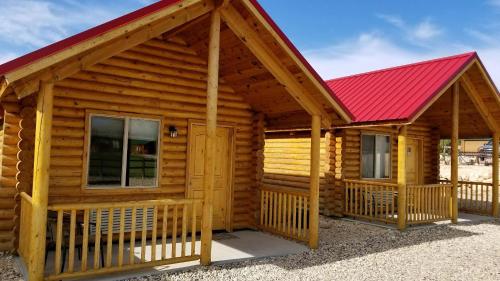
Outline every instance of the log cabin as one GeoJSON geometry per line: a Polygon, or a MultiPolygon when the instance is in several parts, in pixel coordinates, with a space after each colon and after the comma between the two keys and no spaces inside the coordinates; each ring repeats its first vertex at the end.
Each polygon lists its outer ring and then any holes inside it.
{"type": "Polygon", "coordinates": [[[0,234],[2,250],[16,251],[27,269],[29,280],[57,280],[90,276],[195,260],[206,266],[211,262],[212,230],[260,229],[308,243],[311,248],[318,248],[321,130],[350,123],[352,116],[255,0],[163,0],[6,63],[0,66],[0,101],[2,108],[0,207],[0,234]],[[262,185],[265,129],[292,129],[297,126],[310,129],[308,189],[299,192],[280,185],[264,189],[262,185]],[[54,269],[46,270],[46,255],[51,250],[54,254],[54,269]],[[141,254],[123,249],[128,246],[140,245],[141,254]],[[151,257],[146,257],[146,245],[151,246],[151,257]],[[196,247],[197,233],[201,235],[200,247],[196,247]]]}
{"type": "MultiPolygon", "coordinates": [[[[344,216],[396,225],[402,230],[411,225],[447,220],[456,222],[459,211],[498,216],[498,147],[500,123],[500,100],[498,91],[476,53],[468,53],[460,55],[391,68],[327,81],[336,98],[341,101],[353,115],[353,122],[344,126],[336,126],[322,132],[321,192],[320,209],[324,215],[344,216]],[[492,138],[493,142],[492,182],[488,183],[461,181],[458,171],[458,139],[492,138]],[[451,179],[440,179],[439,143],[441,139],[451,139],[451,179]]],[[[287,130],[283,129],[266,131],[265,158],[263,184],[285,186],[302,189],[308,187],[309,156],[304,153],[310,146],[310,131],[306,129],[287,130]]]]}

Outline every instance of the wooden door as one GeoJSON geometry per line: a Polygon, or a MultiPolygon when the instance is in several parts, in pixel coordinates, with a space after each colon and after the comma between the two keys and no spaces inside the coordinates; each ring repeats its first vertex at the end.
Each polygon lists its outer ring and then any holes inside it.
{"type": "MultiPolygon", "coordinates": [[[[232,172],[231,174],[233,153],[232,148],[232,129],[225,127],[217,127],[217,134],[215,168],[215,180],[213,208],[213,230],[230,230],[230,216],[231,200],[230,191],[232,172]]],[[[205,156],[205,143],[206,129],[205,125],[191,124],[190,132],[189,149],[188,177],[187,181],[188,185],[188,197],[203,199],[204,160],[205,156]]],[[[198,221],[201,222],[202,205],[199,204],[197,213],[198,221]]]]}
{"type": "Polygon", "coordinates": [[[407,184],[422,184],[421,175],[420,163],[421,155],[420,140],[408,138],[407,141],[407,159],[406,168],[407,184]]]}

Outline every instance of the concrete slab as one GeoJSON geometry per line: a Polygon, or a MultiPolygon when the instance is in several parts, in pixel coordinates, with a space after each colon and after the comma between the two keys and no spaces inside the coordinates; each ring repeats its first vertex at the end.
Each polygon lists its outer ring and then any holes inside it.
{"type": "MultiPolygon", "coordinates": [[[[214,234],[212,257],[213,265],[232,263],[244,260],[281,256],[292,254],[297,254],[308,250],[308,246],[265,233],[257,231],[248,230],[246,231],[239,231],[232,233],[224,233],[214,234]]],[[[119,273],[111,275],[105,275],[90,279],[85,277],[85,280],[98,281],[107,281],[120,280],[147,275],[161,274],[167,272],[185,271],[200,266],[198,261],[184,263],[157,267],[131,272],[119,273]]],[[[53,259],[54,261],[53,252],[49,252],[46,268],[46,272],[53,272],[54,266],[53,259]]],[[[141,254],[140,241],[134,245],[134,258],[140,262],[141,254]]],[[[127,243],[124,248],[124,258],[126,264],[129,258],[130,245],[127,243]]],[[[90,269],[94,263],[93,258],[94,254],[93,249],[90,249],[88,263],[90,269]]],[[[161,240],[158,240],[156,248],[156,254],[159,259],[161,255],[161,240]]],[[[75,269],[79,269],[82,263],[76,255],[75,260],[75,269]]],[[[26,276],[26,271],[19,259],[17,263],[20,270],[26,276]]],[[[151,257],[151,247],[149,243],[146,249],[146,257],[151,257]]],[[[181,252],[181,243],[176,243],[177,257],[181,252]]],[[[195,248],[198,254],[201,245],[198,237],[195,248]]],[[[190,254],[191,248],[191,243],[186,244],[186,252],[190,254]]],[[[167,255],[170,255],[172,251],[171,245],[167,244],[167,255]]],[[[115,243],[113,246],[113,252],[117,253],[118,247],[115,243]]],[[[117,264],[117,257],[113,256],[113,264],[117,264]]]]}

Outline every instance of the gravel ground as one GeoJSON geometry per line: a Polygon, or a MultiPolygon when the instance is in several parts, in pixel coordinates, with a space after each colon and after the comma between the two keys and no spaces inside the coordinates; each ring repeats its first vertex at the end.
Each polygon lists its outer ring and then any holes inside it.
{"type": "Polygon", "coordinates": [[[500,221],[493,221],[480,224],[464,224],[453,226],[446,225],[403,232],[357,223],[321,218],[320,249],[286,257],[257,260],[207,268],[200,268],[185,272],[130,279],[129,281],[177,280],[379,280],[500,280],[500,221]]]}
{"type": "MultiPolygon", "coordinates": [[[[194,269],[189,271],[131,279],[127,281],[182,280],[409,280],[500,280],[500,221],[494,220],[478,224],[468,223],[456,225],[445,225],[428,228],[423,228],[402,232],[358,223],[326,218],[321,218],[320,249],[286,257],[264,259],[211,267],[194,269]]],[[[11,256],[3,254],[0,258],[0,280],[20,280],[18,272],[13,269],[11,256]]]]}
{"type": "Polygon", "coordinates": [[[12,255],[8,254],[9,253],[0,252],[0,280],[4,281],[11,280],[23,280],[23,279],[19,271],[18,271],[16,266],[14,266],[14,263],[12,255]]]}

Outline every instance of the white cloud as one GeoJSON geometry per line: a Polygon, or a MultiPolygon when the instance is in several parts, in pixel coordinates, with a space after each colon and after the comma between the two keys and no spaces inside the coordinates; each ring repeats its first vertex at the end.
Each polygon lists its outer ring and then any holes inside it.
{"type": "Polygon", "coordinates": [[[1,64],[16,58],[20,54],[17,54],[13,52],[0,52],[0,64],[1,64]]]}
{"type": "Polygon", "coordinates": [[[326,79],[354,74],[379,69],[418,61],[441,55],[437,53],[427,53],[427,54],[410,51],[397,45],[381,35],[377,33],[363,33],[359,37],[326,48],[306,51],[304,54],[321,75],[326,79]]]}
{"type": "MultiPolygon", "coordinates": [[[[365,33],[351,40],[344,41],[343,43],[335,44],[325,48],[305,51],[304,54],[311,64],[320,74],[325,79],[330,79],[395,66],[431,59],[439,57],[453,55],[474,50],[471,46],[456,44],[448,44],[429,50],[420,51],[404,47],[378,33],[365,33]]],[[[476,48],[488,71],[497,85],[500,85],[500,65],[497,63],[500,56],[500,44],[496,45],[486,45],[476,48]]]]}
{"type": "Polygon", "coordinates": [[[429,40],[435,38],[443,33],[442,29],[435,25],[429,20],[424,20],[424,21],[420,23],[415,27],[413,31],[413,35],[416,39],[429,40]]]}
{"type": "Polygon", "coordinates": [[[381,19],[394,26],[403,32],[405,37],[413,43],[418,43],[421,41],[428,41],[436,38],[443,34],[444,30],[440,27],[435,24],[429,19],[425,19],[415,25],[410,25],[404,20],[400,17],[395,15],[380,14],[376,15],[381,19]]]}
{"type": "Polygon", "coordinates": [[[500,8],[500,0],[489,0],[488,3],[490,5],[494,7],[500,8]]]}
{"type": "Polygon", "coordinates": [[[32,47],[40,47],[64,38],[72,34],[75,28],[88,27],[104,21],[112,17],[111,14],[101,9],[87,5],[83,5],[77,1],[73,0],[63,0],[56,4],[43,0],[2,0],[2,13],[0,13],[0,40],[12,45],[21,45],[26,44],[32,47]]]}

